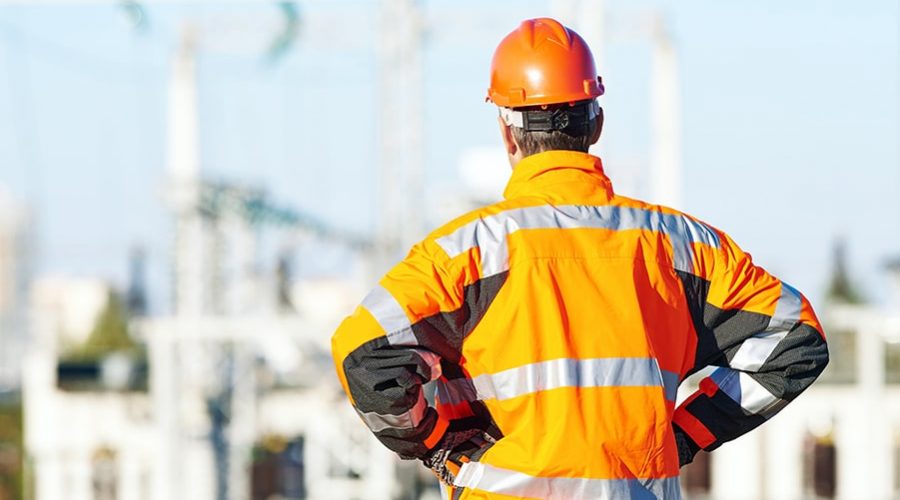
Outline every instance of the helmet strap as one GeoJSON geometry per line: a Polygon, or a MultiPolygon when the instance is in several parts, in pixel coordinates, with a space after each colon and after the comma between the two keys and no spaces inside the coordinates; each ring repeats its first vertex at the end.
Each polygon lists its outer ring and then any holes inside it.
{"type": "Polygon", "coordinates": [[[506,125],[518,127],[528,131],[561,131],[570,135],[575,135],[581,133],[589,127],[600,112],[599,102],[595,99],[568,106],[560,106],[548,109],[532,108],[513,108],[499,107],[500,115],[506,125]]]}

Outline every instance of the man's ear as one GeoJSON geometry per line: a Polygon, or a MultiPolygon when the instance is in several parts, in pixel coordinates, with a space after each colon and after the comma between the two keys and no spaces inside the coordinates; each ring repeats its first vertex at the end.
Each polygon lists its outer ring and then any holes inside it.
{"type": "Polygon", "coordinates": [[[505,123],[502,117],[498,116],[498,121],[500,128],[501,134],[507,154],[511,157],[515,156],[518,151],[518,146],[516,143],[512,133],[512,127],[505,123]]]}
{"type": "Polygon", "coordinates": [[[596,124],[594,132],[591,138],[591,145],[595,144],[599,139],[601,135],[604,122],[604,112],[602,106],[599,110],[598,116],[595,119],[595,124],[596,124]]]}

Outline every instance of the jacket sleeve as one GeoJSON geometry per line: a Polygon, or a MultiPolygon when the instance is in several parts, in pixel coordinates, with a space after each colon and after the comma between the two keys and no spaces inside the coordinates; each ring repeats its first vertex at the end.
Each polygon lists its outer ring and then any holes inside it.
{"type": "Polygon", "coordinates": [[[459,299],[455,282],[444,269],[446,255],[434,242],[426,241],[415,246],[404,260],[387,273],[367,296],[353,314],[344,320],[332,338],[332,351],[339,379],[360,417],[383,444],[404,458],[421,458],[438,443],[448,425],[426,401],[422,385],[441,376],[441,356],[423,346],[417,339],[414,325],[420,320],[436,313],[459,299]]]}
{"type": "Polygon", "coordinates": [[[701,381],[697,390],[675,410],[674,427],[683,463],[689,462],[698,449],[711,450],[750,431],[773,416],[814,382],[828,362],[828,352],[823,331],[807,299],[797,290],[753,264],[752,259],[722,233],[720,243],[709,258],[707,278],[696,280],[696,285],[687,289],[688,300],[693,303],[698,341],[692,373],[707,366],[718,367],[701,381]],[[684,446],[691,448],[686,461],[684,446]]]}

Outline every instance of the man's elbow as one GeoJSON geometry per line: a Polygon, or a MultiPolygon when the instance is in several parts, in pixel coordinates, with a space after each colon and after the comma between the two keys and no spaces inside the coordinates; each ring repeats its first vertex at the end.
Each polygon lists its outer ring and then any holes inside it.
{"type": "Polygon", "coordinates": [[[819,362],[820,373],[826,368],[829,362],[830,358],[830,353],[827,342],[823,334],[822,336],[823,341],[822,346],[822,353],[821,358],[819,362]]]}
{"type": "Polygon", "coordinates": [[[816,378],[825,369],[829,362],[830,356],[828,345],[825,335],[820,326],[817,329],[811,326],[807,328],[811,331],[809,333],[813,338],[813,345],[814,347],[810,355],[813,362],[816,374],[816,378]]]}
{"type": "Polygon", "coordinates": [[[818,329],[806,324],[801,324],[800,329],[804,334],[801,346],[797,352],[800,358],[797,363],[797,368],[803,373],[798,378],[803,381],[802,386],[799,392],[805,389],[815,381],[821,374],[828,364],[830,358],[828,345],[822,332],[818,329]]]}
{"type": "Polygon", "coordinates": [[[816,381],[827,365],[829,360],[828,347],[821,332],[809,324],[799,323],[782,341],[780,345],[763,366],[763,369],[754,376],[769,387],[773,394],[780,398],[790,401],[797,397],[816,381]]]}

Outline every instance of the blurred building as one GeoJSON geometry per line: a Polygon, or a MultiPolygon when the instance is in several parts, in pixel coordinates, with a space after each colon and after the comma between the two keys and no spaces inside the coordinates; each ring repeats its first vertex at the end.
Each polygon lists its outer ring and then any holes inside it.
{"type": "MultiPolygon", "coordinates": [[[[314,301],[302,316],[162,318],[131,321],[131,328],[146,342],[149,374],[135,360],[119,358],[115,352],[94,361],[72,360],[72,348],[94,337],[98,320],[109,306],[109,287],[100,281],[56,278],[37,282],[33,295],[35,342],[26,364],[25,386],[26,444],[32,479],[27,488],[35,499],[191,499],[412,498],[409,493],[427,489],[417,470],[401,463],[369,434],[349,405],[331,373],[334,369],[325,342],[337,319],[332,310],[313,313],[314,301]]],[[[297,284],[294,295],[302,305],[312,296],[329,303],[358,300],[358,289],[329,281],[297,284]]]]}
{"type": "Polygon", "coordinates": [[[32,252],[31,243],[33,236],[32,231],[31,218],[26,206],[20,202],[2,186],[0,186],[0,392],[19,389],[21,361],[25,346],[27,325],[27,299],[32,262],[32,252]]]}
{"type": "Polygon", "coordinates": [[[145,465],[153,455],[154,439],[150,432],[149,401],[146,393],[119,386],[104,386],[104,380],[115,380],[116,358],[80,362],[66,361],[67,357],[90,339],[98,321],[110,304],[111,288],[101,280],[55,277],[38,280],[33,287],[31,299],[33,337],[25,364],[23,388],[26,422],[25,444],[32,477],[25,490],[37,498],[82,498],[87,499],[130,498],[110,496],[112,491],[148,488],[149,482],[145,465]]]}
{"type": "Polygon", "coordinates": [[[141,262],[132,255],[132,282],[123,300],[103,283],[80,280],[45,280],[34,289],[35,341],[28,359],[25,380],[26,446],[33,477],[29,490],[35,500],[169,500],[370,499],[417,498],[437,485],[414,464],[404,464],[378,442],[361,423],[336,381],[328,339],[342,317],[362,298],[364,291],[356,282],[341,278],[294,281],[289,251],[267,256],[261,237],[264,233],[284,241],[281,247],[290,250],[292,241],[303,240],[365,250],[365,243],[331,231],[302,214],[272,204],[263,190],[242,183],[206,179],[200,174],[192,32],[188,30],[175,60],[169,90],[170,141],[167,200],[173,221],[173,308],[169,316],[144,316],[141,262]]]}

